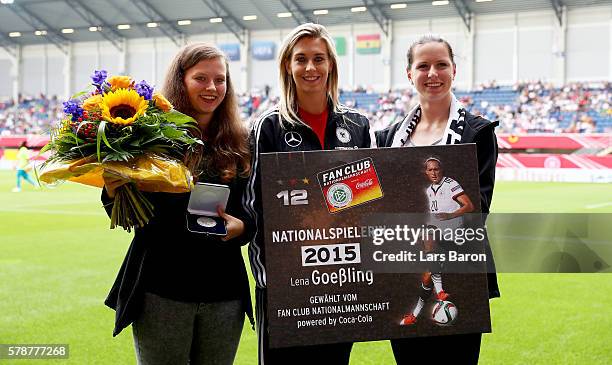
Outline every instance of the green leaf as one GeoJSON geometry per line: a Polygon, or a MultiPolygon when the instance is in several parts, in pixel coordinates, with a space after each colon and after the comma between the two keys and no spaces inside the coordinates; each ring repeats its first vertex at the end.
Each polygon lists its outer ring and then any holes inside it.
{"type": "Polygon", "coordinates": [[[111,152],[106,155],[102,161],[102,162],[113,161],[122,161],[126,162],[130,159],[134,157],[133,155],[127,152],[111,152]]]}
{"type": "Polygon", "coordinates": [[[191,117],[180,112],[175,110],[172,110],[168,112],[161,115],[167,120],[167,121],[176,125],[179,126],[190,123],[195,123],[195,120],[191,117]]]}
{"type": "Polygon", "coordinates": [[[141,140],[141,145],[144,145],[156,140],[160,138],[159,135],[155,134],[148,134],[147,136],[143,135],[142,142],[141,140]]]}
{"type": "Polygon", "coordinates": [[[39,156],[45,152],[51,149],[52,147],[53,149],[53,144],[51,143],[46,144],[42,149],[41,148],[39,155],[37,156],[39,156]]]}
{"type": "Polygon", "coordinates": [[[86,94],[90,93],[92,91],[84,90],[79,92],[78,92],[71,96],[70,99],[74,99],[86,94]]]}
{"type": "Polygon", "coordinates": [[[113,148],[113,147],[109,142],[107,138],[106,134],[103,129],[102,138],[102,139],[107,147],[114,151],[119,152],[117,149],[113,148]]]}
{"type": "Polygon", "coordinates": [[[164,126],[161,131],[163,135],[167,138],[172,139],[177,139],[183,136],[184,134],[185,133],[173,127],[169,126],[164,126]]]}
{"type": "Polygon", "coordinates": [[[103,135],[106,140],[105,133],[106,121],[102,120],[99,125],[97,134],[96,135],[96,148],[97,160],[101,162],[101,155],[100,150],[102,138],[103,135]]]}

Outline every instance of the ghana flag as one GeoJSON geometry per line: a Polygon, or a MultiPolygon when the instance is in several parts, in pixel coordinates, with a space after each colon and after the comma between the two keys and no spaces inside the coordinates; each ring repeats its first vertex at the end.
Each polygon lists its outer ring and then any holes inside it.
{"type": "Polygon", "coordinates": [[[379,54],[381,49],[381,45],[380,34],[370,34],[368,35],[358,35],[356,39],[356,49],[358,54],[379,54]]]}

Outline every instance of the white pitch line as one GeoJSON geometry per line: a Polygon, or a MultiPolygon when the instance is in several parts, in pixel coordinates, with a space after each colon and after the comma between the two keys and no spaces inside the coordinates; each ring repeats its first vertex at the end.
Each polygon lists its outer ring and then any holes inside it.
{"type": "Polygon", "coordinates": [[[61,205],[81,205],[97,203],[99,202],[92,199],[87,199],[89,200],[73,201],[63,201],[59,200],[55,201],[47,201],[43,203],[35,203],[23,204],[15,205],[14,208],[20,209],[24,208],[35,207],[52,206],[61,205]]]}
{"type": "Polygon", "coordinates": [[[568,242],[569,243],[575,243],[580,242],[585,244],[600,245],[609,245],[609,240],[597,240],[586,238],[577,238],[558,236],[545,236],[540,234],[528,235],[515,235],[497,234],[488,232],[488,236],[491,242],[498,242],[502,240],[506,240],[521,241],[521,242],[528,241],[543,242],[547,244],[560,244],[568,242]]]}
{"type": "Polygon", "coordinates": [[[587,209],[595,209],[612,205],[612,202],[607,202],[603,203],[593,204],[587,205],[584,207],[587,209]]]}
{"type": "Polygon", "coordinates": [[[0,212],[21,213],[45,214],[58,215],[72,215],[103,216],[107,215],[103,212],[85,212],[81,211],[59,210],[53,210],[31,209],[18,209],[0,208],[0,212]]]}

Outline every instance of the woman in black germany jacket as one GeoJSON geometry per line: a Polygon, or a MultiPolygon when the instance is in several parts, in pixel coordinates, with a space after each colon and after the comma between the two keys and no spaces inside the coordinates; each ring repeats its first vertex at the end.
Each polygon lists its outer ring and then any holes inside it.
{"type": "Polygon", "coordinates": [[[249,247],[251,266],[256,284],[256,304],[259,345],[259,365],[282,364],[348,364],[353,343],[346,343],[273,349],[269,348],[269,336],[267,328],[266,269],[263,234],[264,214],[275,214],[262,211],[260,182],[259,157],[260,153],[365,148],[370,147],[369,121],[364,115],[339,103],[338,80],[338,62],[332,39],[326,28],[318,24],[306,23],[295,28],[287,35],[279,52],[279,68],[280,100],[279,105],[267,111],[254,123],[251,133],[253,155],[252,172],[245,196],[245,206],[257,223],[257,235],[249,247]]]}

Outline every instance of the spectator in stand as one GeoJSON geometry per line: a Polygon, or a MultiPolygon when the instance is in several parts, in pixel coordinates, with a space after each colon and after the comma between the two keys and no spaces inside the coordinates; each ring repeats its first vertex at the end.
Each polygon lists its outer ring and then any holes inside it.
{"type": "MultiPolygon", "coordinates": [[[[612,121],[612,110],[610,100],[611,87],[609,82],[588,85],[579,83],[567,85],[560,89],[555,87],[551,84],[540,81],[516,83],[511,90],[516,93],[516,102],[503,104],[496,103],[494,99],[488,100],[476,91],[459,99],[474,114],[481,115],[490,120],[498,120],[500,124],[500,132],[513,133],[556,133],[565,132],[584,133],[597,132],[597,120],[579,122],[579,116],[585,114],[612,121]],[[475,106],[475,97],[478,102],[475,106]],[[573,125],[564,128],[570,123],[573,125]]],[[[372,131],[378,130],[387,126],[395,120],[394,116],[401,115],[412,108],[415,104],[412,90],[406,90],[403,94],[391,91],[379,95],[376,105],[359,105],[356,99],[344,99],[346,104],[358,109],[370,117],[372,131]]],[[[476,89],[482,91],[492,89],[503,91],[495,80],[488,83],[479,84],[476,89]]],[[[358,88],[357,91],[364,92],[365,88],[358,88]]],[[[605,125],[601,129],[607,130],[605,125]]]]}
{"type": "Polygon", "coordinates": [[[264,88],[265,98],[268,99],[269,97],[270,92],[271,88],[267,83],[264,88]]]}
{"type": "Polygon", "coordinates": [[[11,135],[40,134],[47,133],[63,116],[63,110],[62,104],[56,97],[48,98],[43,95],[36,97],[37,98],[20,96],[17,104],[12,101],[0,103],[0,135],[11,135]]]}

